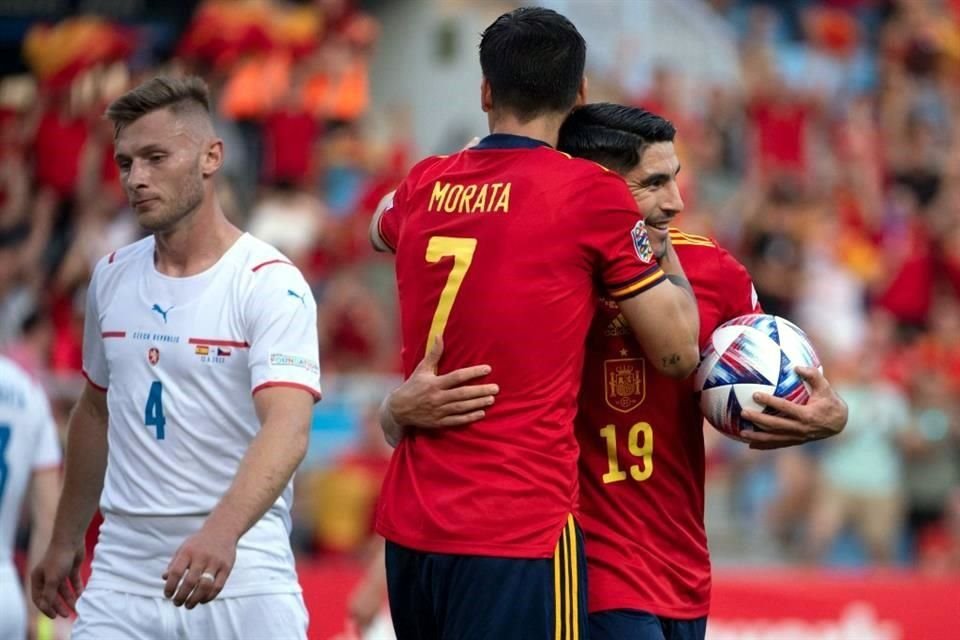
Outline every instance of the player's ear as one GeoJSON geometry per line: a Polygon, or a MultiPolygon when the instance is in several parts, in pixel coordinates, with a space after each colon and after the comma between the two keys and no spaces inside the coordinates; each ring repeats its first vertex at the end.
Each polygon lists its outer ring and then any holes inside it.
{"type": "Polygon", "coordinates": [[[481,97],[481,107],[484,113],[490,113],[493,109],[492,91],[488,80],[484,77],[481,82],[481,89],[480,93],[481,97]]]}
{"type": "Polygon", "coordinates": [[[583,106],[586,102],[587,97],[588,81],[585,75],[582,80],[579,88],[574,106],[577,107],[583,106]]]}
{"type": "Polygon", "coordinates": [[[219,139],[215,139],[208,143],[207,147],[201,158],[201,170],[204,178],[210,177],[218,171],[223,164],[224,158],[224,148],[223,141],[219,139]]]}

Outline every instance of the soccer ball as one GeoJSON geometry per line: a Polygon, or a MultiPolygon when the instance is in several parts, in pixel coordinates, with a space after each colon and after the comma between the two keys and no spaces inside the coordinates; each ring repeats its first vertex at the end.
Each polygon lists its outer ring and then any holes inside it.
{"type": "Polygon", "coordinates": [[[768,413],[777,413],[755,402],[751,396],[758,391],[803,404],[809,399],[810,390],[793,369],[797,366],[821,368],[820,362],[805,333],[795,325],[781,317],[763,314],[752,314],[735,318],[719,326],[712,334],[701,355],[701,362],[695,376],[695,389],[699,394],[700,407],[707,420],[719,431],[738,440],[741,431],[759,429],[752,423],[741,418],[741,410],[747,408],[768,413]]]}

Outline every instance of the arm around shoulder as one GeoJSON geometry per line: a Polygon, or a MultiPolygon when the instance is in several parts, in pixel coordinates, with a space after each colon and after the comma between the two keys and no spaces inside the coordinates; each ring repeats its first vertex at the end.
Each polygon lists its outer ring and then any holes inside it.
{"type": "Polygon", "coordinates": [[[655,368],[662,374],[676,378],[684,378],[693,373],[699,363],[699,313],[695,294],[687,279],[675,250],[668,238],[662,255],[658,261],[664,275],[663,280],[627,299],[619,300],[621,311],[655,368]]]}
{"type": "Polygon", "coordinates": [[[581,245],[589,247],[599,259],[597,271],[609,297],[618,302],[622,313],[655,368],[669,377],[683,378],[692,373],[699,361],[699,315],[696,301],[676,254],[669,242],[665,243],[665,252],[658,251],[653,244],[635,203],[621,177],[607,173],[590,183],[590,188],[582,190],[576,203],[579,211],[592,213],[578,217],[590,222],[579,227],[581,245]]]}
{"type": "Polygon", "coordinates": [[[699,363],[699,347],[698,343],[699,319],[695,298],[690,292],[666,279],[656,286],[636,296],[619,301],[621,311],[656,370],[670,377],[684,378],[693,373],[699,363]]]}

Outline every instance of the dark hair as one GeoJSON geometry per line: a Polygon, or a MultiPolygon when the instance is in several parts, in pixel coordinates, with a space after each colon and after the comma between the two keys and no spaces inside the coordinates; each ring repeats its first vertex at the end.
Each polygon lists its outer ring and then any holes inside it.
{"type": "Polygon", "coordinates": [[[115,135],[119,134],[123,127],[156,110],[167,108],[177,114],[193,110],[202,110],[206,115],[210,113],[208,87],[201,78],[194,76],[178,78],[158,76],[129,91],[112,102],[106,109],[105,116],[114,123],[115,135]]]}
{"type": "Polygon", "coordinates": [[[524,123],[544,113],[569,111],[574,104],[583,79],[587,44],[574,25],[565,17],[551,10],[542,8],[520,8],[502,15],[483,32],[479,48],[482,72],[490,87],[495,108],[509,110],[524,123]]]}
{"type": "Polygon", "coordinates": [[[673,142],[677,131],[671,122],[660,116],[640,108],[607,103],[595,103],[582,106],[571,113],[562,126],[559,135],[558,149],[573,156],[591,160],[621,174],[630,171],[639,163],[643,150],[649,145],[660,142],[673,142]]]}

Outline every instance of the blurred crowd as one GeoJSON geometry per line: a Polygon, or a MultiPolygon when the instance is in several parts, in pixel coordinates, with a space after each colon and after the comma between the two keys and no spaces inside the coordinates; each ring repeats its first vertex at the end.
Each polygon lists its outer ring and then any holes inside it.
{"type": "Polygon", "coordinates": [[[146,25],[121,24],[91,15],[31,26],[23,41],[23,56],[30,73],[0,78],[0,349],[46,385],[61,428],[82,386],[82,332],[86,286],[97,259],[143,236],[120,185],[113,157],[112,127],[102,116],[107,103],[140,81],[161,73],[202,75],[210,85],[216,129],[225,142],[226,160],[218,186],[227,214],[238,225],[279,248],[303,271],[318,300],[324,386],[329,399],[318,408],[310,464],[301,475],[297,538],[302,549],[343,552],[369,534],[366,522],[352,534],[350,505],[361,499],[369,510],[390,452],[382,442],[358,437],[367,406],[396,374],[398,362],[391,261],[372,257],[366,230],[375,205],[403,176],[410,162],[402,111],[392,114],[393,129],[373,137],[363,117],[369,112],[369,62],[380,29],[377,21],[350,0],[321,0],[297,3],[215,0],[199,4],[187,27],[166,43],[146,25]],[[340,441],[335,459],[324,451],[327,432],[340,441]],[[327,465],[349,467],[342,477],[327,465]],[[366,383],[344,384],[356,375],[366,383]],[[173,55],[155,55],[163,47],[173,55]]]}
{"type": "MultiPolygon", "coordinates": [[[[764,310],[792,319],[812,335],[829,378],[850,405],[850,422],[842,437],[777,453],[753,452],[708,430],[708,518],[716,560],[846,564],[910,564],[933,572],[960,571],[960,127],[960,2],[953,0],[841,0],[773,2],[709,0],[708,5],[731,24],[740,42],[740,83],[690,87],[681,68],[657,67],[641,96],[623,90],[612,97],[662,113],[677,125],[686,211],[678,222],[687,231],[714,236],[750,269],[764,310]]],[[[318,407],[313,452],[298,482],[295,542],[303,553],[356,557],[368,549],[372,510],[389,455],[375,423],[375,399],[397,375],[399,359],[392,264],[368,250],[367,225],[377,203],[416,159],[404,108],[376,105],[388,127],[371,127],[369,72],[381,25],[351,0],[286,3],[268,0],[206,0],[160,57],[147,31],[85,15],[29,29],[22,48],[30,74],[0,78],[0,348],[46,383],[61,425],[79,388],[84,291],[95,260],[142,235],[121,191],[112,157],[112,128],[100,118],[105,104],[138,81],[160,72],[201,74],[212,89],[217,130],[227,144],[220,198],[237,224],[276,246],[301,268],[317,295],[326,399],[318,407]]]]}
{"type": "Polygon", "coordinates": [[[687,209],[680,226],[715,237],[738,256],[751,272],[764,310],[795,320],[814,339],[826,373],[850,405],[850,424],[838,439],[773,455],[749,453],[721,441],[713,451],[711,489],[731,496],[727,508],[711,510],[712,524],[755,542],[766,537],[773,557],[840,564],[913,562],[931,571],[960,570],[960,185],[960,3],[951,1],[892,1],[846,0],[770,3],[711,0],[710,4],[738,33],[742,84],[738,86],[707,86],[691,101],[682,72],[662,67],[655,72],[649,94],[624,98],[666,115],[678,125],[687,209]]]}

